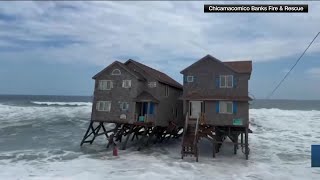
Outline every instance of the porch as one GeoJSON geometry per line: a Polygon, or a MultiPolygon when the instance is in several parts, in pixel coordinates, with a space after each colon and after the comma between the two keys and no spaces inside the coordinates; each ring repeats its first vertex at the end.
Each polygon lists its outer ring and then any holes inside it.
{"type": "Polygon", "coordinates": [[[154,124],[156,120],[157,109],[157,105],[159,102],[158,100],[149,93],[145,91],[143,91],[140,95],[139,94],[135,100],[136,103],[135,106],[134,123],[137,124],[154,124]]]}

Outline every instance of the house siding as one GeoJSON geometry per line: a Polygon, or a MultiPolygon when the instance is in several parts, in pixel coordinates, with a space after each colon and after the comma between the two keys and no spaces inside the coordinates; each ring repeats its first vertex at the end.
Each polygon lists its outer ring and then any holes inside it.
{"type": "Polygon", "coordinates": [[[120,119],[120,115],[124,113],[127,117],[125,121],[132,122],[134,116],[135,104],[133,100],[141,91],[142,83],[136,78],[131,74],[121,67],[115,64],[114,66],[110,67],[110,69],[106,71],[98,77],[95,82],[94,98],[93,105],[92,119],[102,121],[115,121],[120,119]],[[96,109],[96,105],[97,101],[111,101],[111,108],[110,112],[98,111],[96,109]],[[113,88],[110,90],[98,90],[98,85],[99,80],[113,80],[113,88]],[[126,111],[122,111],[120,108],[120,102],[129,102],[129,109],[126,111]],[[122,80],[131,80],[131,88],[122,88],[122,80]],[[121,75],[111,75],[112,70],[117,68],[121,70],[121,75]]]}
{"type": "Polygon", "coordinates": [[[173,121],[178,124],[181,124],[182,118],[182,104],[180,100],[177,100],[182,93],[182,89],[177,88],[169,86],[169,95],[167,98],[165,95],[165,87],[166,85],[160,82],[144,71],[133,63],[129,62],[126,66],[130,69],[134,71],[139,73],[145,77],[145,80],[139,80],[133,75],[123,68],[117,64],[115,64],[103,72],[96,78],[95,83],[94,97],[92,111],[92,120],[112,122],[120,121],[123,122],[132,123],[137,120],[134,119],[136,111],[136,105],[135,98],[144,91],[148,92],[157,99],[159,100],[159,103],[155,103],[154,107],[155,126],[168,126],[168,121],[173,121]],[[110,112],[98,111],[96,109],[96,105],[97,101],[111,101],[111,108],[110,112]],[[99,80],[113,80],[113,88],[110,90],[98,90],[99,80]],[[120,102],[129,102],[129,110],[124,112],[120,109],[120,102]],[[131,80],[131,88],[122,88],[122,80],[131,80]],[[122,75],[111,75],[112,69],[120,69],[122,75]],[[178,117],[173,117],[173,108],[178,108],[178,117]],[[156,87],[150,88],[148,85],[149,82],[157,82],[156,87]],[[124,114],[127,116],[126,120],[120,120],[120,115],[124,114]]]}
{"type": "MultiPolygon", "coordinates": [[[[201,95],[201,97],[244,97],[248,96],[248,81],[250,78],[250,74],[246,74],[238,73],[234,71],[225,65],[221,62],[214,60],[209,57],[207,57],[202,60],[191,67],[183,71],[184,78],[183,89],[183,97],[195,93],[201,95]],[[216,78],[221,75],[233,75],[233,77],[237,82],[235,87],[229,88],[220,88],[220,86],[217,87],[216,78]],[[187,82],[185,78],[187,76],[194,76],[194,82],[187,82]]],[[[234,119],[241,119],[243,124],[242,126],[247,126],[249,121],[249,106],[248,101],[235,101],[237,105],[237,114],[221,114],[216,112],[216,108],[218,99],[214,100],[214,99],[209,100],[205,98],[197,100],[205,102],[205,114],[204,112],[205,119],[208,124],[225,126],[234,125],[233,122],[234,119]]],[[[184,99],[183,104],[183,113],[185,116],[189,109],[189,105],[190,99],[184,99]]],[[[234,100],[231,99],[227,101],[234,101],[234,100]]]]}
{"type": "Polygon", "coordinates": [[[186,95],[195,92],[205,96],[248,96],[248,84],[249,74],[242,74],[236,73],[221,63],[208,59],[198,64],[184,72],[184,76],[191,75],[195,77],[194,82],[186,82],[184,79],[183,88],[183,94],[186,95]],[[221,75],[233,75],[234,78],[237,79],[237,86],[232,88],[224,88],[216,87],[216,77],[221,75]]]}
{"type": "Polygon", "coordinates": [[[217,104],[218,101],[205,101],[205,118],[207,123],[211,124],[224,126],[225,125],[233,125],[233,119],[238,119],[238,118],[242,119],[243,125],[244,126],[246,126],[247,125],[249,121],[248,116],[249,118],[249,106],[248,102],[236,102],[237,104],[237,112],[232,114],[221,114],[216,112],[217,104]]]}

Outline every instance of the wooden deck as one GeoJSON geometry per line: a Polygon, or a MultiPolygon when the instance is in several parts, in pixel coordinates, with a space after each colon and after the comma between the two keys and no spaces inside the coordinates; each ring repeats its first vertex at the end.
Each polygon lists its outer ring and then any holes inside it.
{"type": "Polygon", "coordinates": [[[191,155],[195,157],[198,162],[199,153],[198,144],[201,139],[205,138],[212,142],[213,146],[213,158],[219,152],[222,145],[225,141],[226,138],[229,138],[234,146],[234,155],[240,147],[245,156],[247,160],[250,152],[248,141],[248,134],[253,132],[246,126],[216,126],[205,123],[201,115],[197,120],[193,119],[189,119],[187,115],[184,128],[186,130],[183,135],[182,143],[181,156],[182,160],[186,156],[191,155]]]}

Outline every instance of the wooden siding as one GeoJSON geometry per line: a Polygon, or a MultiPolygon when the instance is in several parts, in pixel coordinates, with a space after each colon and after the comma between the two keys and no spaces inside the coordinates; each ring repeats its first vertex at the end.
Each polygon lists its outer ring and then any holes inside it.
{"type": "MultiPolygon", "coordinates": [[[[194,76],[194,82],[187,82],[184,78],[183,89],[183,96],[186,97],[191,94],[198,94],[204,97],[248,97],[248,81],[251,75],[247,73],[237,73],[228,67],[221,62],[211,59],[209,56],[201,60],[201,62],[196,63],[191,67],[184,70],[183,73],[184,77],[187,76],[194,76]],[[233,77],[237,82],[236,86],[232,88],[221,88],[217,86],[216,78],[221,75],[233,75],[233,77]]],[[[240,118],[242,119],[244,125],[247,125],[249,118],[249,106],[247,101],[237,101],[237,114],[220,114],[216,112],[216,100],[207,100],[204,98],[202,99],[205,103],[205,118],[208,124],[217,125],[233,125],[233,119],[240,118]]],[[[185,114],[189,111],[189,100],[191,99],[185,98],[183,105],[183,114],[185,114]]],[[[233,101],[232,99],[229,101],[233,101]]]]}
{"type": "Polygon", "coordinates": [[[98,77],[97,78],[95,84],[94,96],[92,116],[92,120],[109,121],[115,121],[120,119],[120,114],[124,114],[128,117],[125,119],[132,121],[134,117],[135,103],[131,100],[143,91],[139,88],[144,84],[135,77],[124,69],[116,64],[111,67],[98,77]],[[96,111],[96,101],[111,101],[111,112],[96,111]],[[98,85],[99,80],[113,80],[113,88],[110,90],[98,90],[98,85]],[[129,102],[129,109],[126,111],[122,111],[120,108],[120,102],[129,102]],[[122,80],[131,80],[131,88],[122,88],[122,80]],[[121,75],[111,75],[112,70],[117,68],[121,70],[121,75]]]}
{"type": "Polygon", "coordinates": [[[183,124],[182,104],[181,100],[178,100],[182,93],[182,90],[171,86],[169,86],[169,95],[167,98],[165,95],[165,88],[167,85],[160,82],[155,79],[133,63],[128,63],[126,66],[131,70],[139,73],[143,75],[146,80],[144,81],[139,80],[134,76],[123,68],[117,64],[112,65],[111,67],[107,69],[96,78],[94,94],[94,98],[92,112],[92,120],[103,121],[125,121],[120,119],[120,115],[124,113],[127,117],[126,120],[128,123],[132,123],[136,120],[135,117],[136,110],[135,107],[136,104],[135,99],[138,95],[144,91],[148,92],[157,99],[159,100],[159,104],[155,104],[155,113],[153,117],[155,118],[155,126],[167,126],[169,121],[173,121],[178,124],[183,124]],[[111,112],[96,111],[96,101],[111,101],[111,112]],[[113,80],[113,87],[111,90],[107,90],[103,91],[98,89],[99,80],[113,80]],[[120,102],[129,102],[129,107],[128,111],[123,112],[120,108],[120,102]],[[122,88],[122,80],[131,80],[131,88],[122,88]],[[119,76],[111,75],[112,69],[120,69],[121,73],[119,76]],[[148,87],[148,82],[156,82],[156,87],[152,88],[148,87]],[[178,118],[174,117],[174,112],[175,108],[178,108],[178,118]]]}
{"type": "Polygon", "coordinates": [[[177,106],[178,110],[178,117],[175,122],[179,124],[183,121],[183,115],[181,110],[182,106],[181,102],[177,99],[181,96],[182,92],[182,90],[176,88],[171,86],[169,86],[169,95],[167,98],[165,95],[165,86],[168,86],[167,85],[160,82],[155,79],[133,63],[128,63],[127,66],[141,74],[146,74],[146,81],[143,85],[143,89],[151,94],[160,101],[157,105],[157,109],[156,124],[158,126],[167,126],[169,121],[174,119],[173,113],[173,109],[177,106]],[[153,88],[148,87],[148,82],[157,82],[156,86],[157,87],[153,88]]]}

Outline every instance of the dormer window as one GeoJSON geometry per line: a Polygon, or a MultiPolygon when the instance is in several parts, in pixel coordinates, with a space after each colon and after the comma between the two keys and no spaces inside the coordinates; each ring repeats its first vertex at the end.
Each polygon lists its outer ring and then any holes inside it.
{"type": "Polygon", "coordinates": [[[187,82],[193,82],[194,80],[194,76],[187,76],[187,82]]]}
{"type": "Polygon", "coordinates": [[[114,75],[121,75],[121,71],[118,69],[114,69],[111,74],[114,75]]]}
{"type": "Polygon", "coordinates": [[[233,75],[220,75],[220,88],[232,88],[233,86],[233,75]]]}

